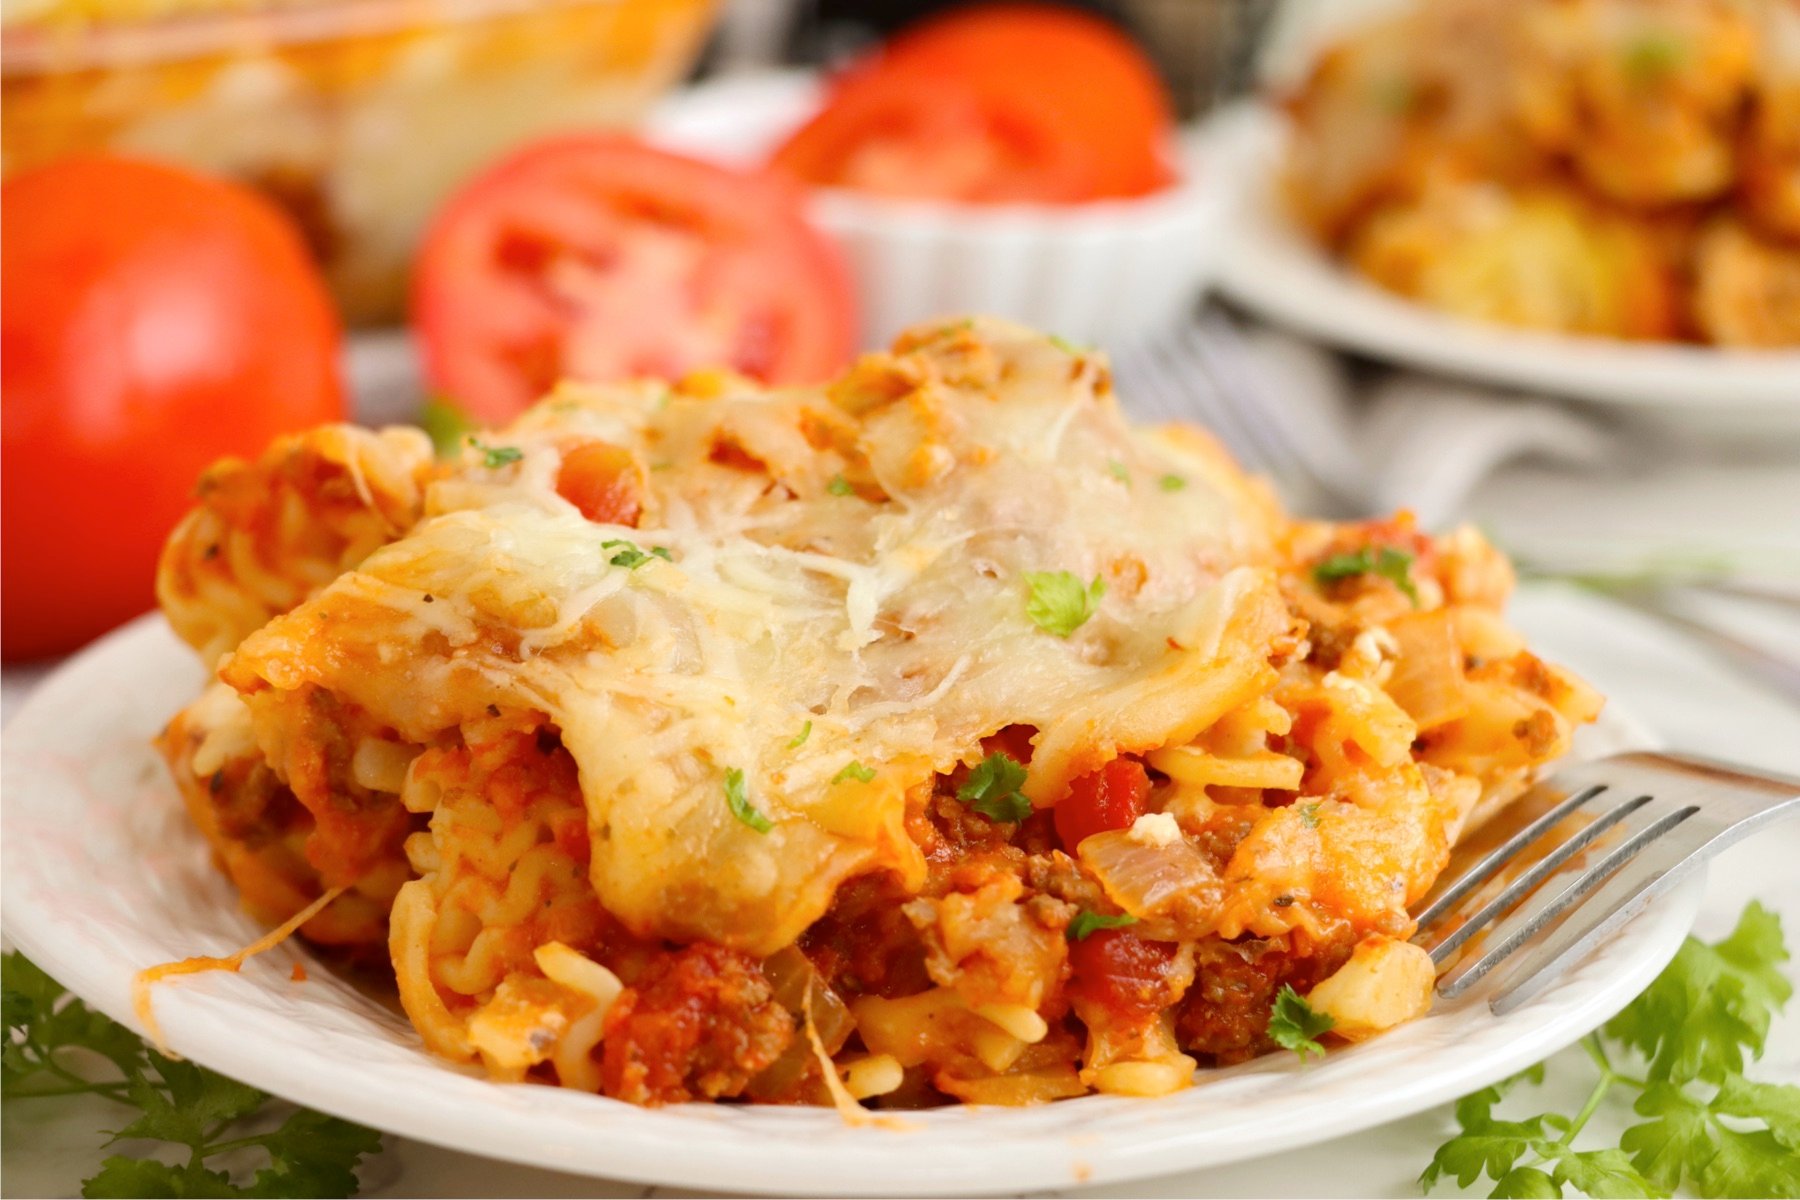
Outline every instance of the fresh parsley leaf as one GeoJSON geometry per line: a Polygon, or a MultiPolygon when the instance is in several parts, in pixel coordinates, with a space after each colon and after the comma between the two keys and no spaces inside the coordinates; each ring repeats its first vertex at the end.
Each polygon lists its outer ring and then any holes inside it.
{"type": "Polygon", "coordinates": [[[804,722],[799,734],[794,737],[787,745],[787,749],[799,749],[808,739],[813,727],[813,722],[809,719],[804,722]]]}
{"type": "Polygon", "coordinates": [[[602,542],[602,550],[621,547],[609,560],[610,565],[634,570],[648,562],[652,556],[668,561],[672,561],[672,556],[666,547],[653,547],[647,552],[632,542],[622,539],[610,539],[602,542]]]}
{"type": "Polygon", "coordinates": [[[1130,485],[1130,475],[1128,470],[1122,462],[1116,459],[1109,459],[1107,468],[1110,475],[1119,481],[1130,485]]]}
{"type": "Polygon", "coordinates": [[[1276,998],[1267,1027],[1269,1036],[1279,1046],[1296,1052],[1303,1060],[1310,1055],[1324,1055],[1324,1047],[1316,1041],[1316,1037],[1328,1031],[1336,1024],[1330,1015],[1315,1011],[1290,985],[1284,984],[1276,998]]]}
{"type": "Polygon", "coordinates": [[[523,458],[523,453],[519,448],[510,446],[488,446],[473,436],[468,436],[467,444],[481,453],[484,466],[490,469],[496,469],[518,461],[523,458]]]}
{"type": "Polygon", "coordinates": [[[232,1186],[229,1176],[219,1171],[212,1171],[191,1162],[183,1167],[172,1166],[153,1159],[138,1159],[122,1156],[110,1156],[104,1160],[100,1172],[83,1182],[82,1196],[92,1198],[119,1198],[123,1200],[150,1197],[223,1197],[252,1194],[232,1186]]]}
{"type": "Polygon", "coordinates": [[[1386,546],[1380,547],[1365,547],[1359,550],[1332,555],[1314,565],[1313,574],[1316,581],[1324,585],[1367,574],[1373,574],[1391,581],[1416,607],[1419,603],[1419,596],[1410,576],[1410,569],[1415,557],[1409,552],[1386,546]]]}
{"type": "Polygon", "coordinates": [[[1714,946],[1689,938],[1666,969],[1644,993],[1606,1026],[1606,1034],[1631,1046],[1649,1060],[1649,1080],[1699,1079],[1715,1083],[1744,1069],[1744,1050],[1759,1054],[1773,1014],[1784,1005],[1794,990],[1779,969],[1788,958],[1778,917],[1752,901],[1731,934],[1714,946]]]}
{"type": "Polygon", "coordinates": [[[1765,1122],[1773,1136],[1785,1146],[1800,1152],[1800,1087],[1756,1082],[1737,1076],[1728,1076],[1711,1104],[1713,1111],[1722,1115],[1765,1122]]]}
{"type": "Polygon", "coordinates": [[[1020,790],[1028,777],[1025,768],[1005,753],[996,751],[990,754],[972,769],[963,785],[956,790],[958,799],[969,804],[976,812],[996,822],[1019,822],[1031,815],[1032,805],[1020,790]]]}
{"type": "Polygon", "coordinates": [[[431,439],[436,455],[442,459],[454,454],[465,438],[476,426],[472,419],[459,407],[447,399],[435,398],[426,401],[419,412],[418,423],[431,439]]]}
{"type": "Polygon", "coordinates": [[[1320,802],[1310,802],[1297,807],[1300,817],[1306,828],[1317,828],[1320,823],[1319,810],[1320,802]]]}
{"type": "Polygon", "coordinates": [[[1137,923],[1138,918],[1129,914],[1108,915],[1084,909],[1079,912],[1067,927],[1067,937],[1074,941],[1082,941],[1100,930],[1120,928],[1137,923]]]}
{"type": "Polygon", "coordinates": [[[0,960],[6,1030],[3,1094],[7,1102],[87,1091],[138,1111],[111,1140],[155,1140],[181,1149],[182,1164],[174,1167],[157,1159],[110,1155],[82,1187],[84,1197],[278,1197],[347,1196],[357,1190],[356,1168],[363,1157],[379,1151],[381,1134],[336,1118],[301,1109],[269,1132],[243,1135],[243,1126],[261,1113],[269,1099],[265,1093],[185,1061],[168,1058],[148,1047],[130,1031],[66,995],[60,985],[16,952],[0,960]],[[268,1159],[248,1183],[235,1183],[230,1171],[208,1167],[209,1160],[260,1150],[268,1159]],[[117,1078],[97,1079],[76,1070],[80,1051],[91,1051],[116,1067],[117,1078]]]}
{"type": "Polygon", "coordinates": [[[1185,489],[1188,481],[1183,477],[1175,474],[1165,474],[1159,478],[1158,483],[1160,490],[1167,492],[1179,491],[1185,489]]]}
{"type": "Polygon", "coordinates": [[[1626,72],[1636,83],[1651,83],[1680,66],[1686,56],[1686,48],[1681,38],[1667,30],[1648,30],[1623,47],[1622,60],[1626,72]]]}
{"type": "Polygon", "coordinates": [[[872,781],[876,776],[876,770],[865,766],[856,760],[852,760],[841,769],[830,781],[834,784],[839,783],[852,778],[865,783],[872,781]]]}
{"type": "Polygon", "coordinates": [[[1491,1195],[1495,1200],[1529,1200],[1533,1198],[1560,1198],[1564,1193],[1551,1177],[1541,1170],[1531,1167],[1520,1167],[1507,1172],[1501,1179],[1491,1195]]]}
{"type": "Polygon", "coordinates": [[[754,807],[748,799],[744,774],[741,769],[732,768],[725,771],[724,790],[728,806],[733,816],[757,832],[767,834],[773,827],[773,822],[754,807]]]}
{"type": "Polygon", "coordinates": [[[1024,576],[1029,592],[1026,610],[1029,618],[1040,628],[1058,637],[1067,638],[1093,615],[1106,591],[1105,584],[1098,575],[1086,586],[1069,571],[1026,572],[1024,576]]]}
{"type": "MultiPolygon", "coordinates": [[[[1778,967],[1788,959],[1778,917],[1752,902],[1729,937],[1710,946],[1690,938],[1656,981],[1615,1019],[1583,1043],[1599,1075],[1575,1119],[1552,1113],[1511,1121],[1497,1119],[1492,1110],[1517,1079],[1464,1097],[1455,1108],[1460,1133],[1442,1146],[1419,1179],[1427,1190],[1447,1175],[1466,1187],[1484,1175],[1495,1183],[1493,1196],[1533,1194],[1548,1185],[1558,1197],[1570,1189],[1590,1196],[1659,1197],[1681,1190],[1706,1198],[1745,1196],[1800,1196],[1800,1086],[1745,1080],[1741,1066],[1760,1055],[1771,1019],[1793,993],[1778,967]],[[1622,1132],[1617,1147],[1579,1148],[1575,1141],[1590,1117],[1611,1093],[1622,1089],[1635,1094],[1632,1108],[1643,1120],[1622,1132]],[[1614,1066],[1614,1052],[1641,1057],[1645,1070],[1614,1066]]],[[[1526,1077],[1535,1084],[1545,1080],[1542,1064],[1526,1077]]]]}
{"type": "Polygon", "coordinates": [[[381,1138],[377,1132],[338,1118],[308,1110],[300,1110],[291,1115],[280,1127],[259,1139],[271,1158],[271,1164],[257,1173],[249,1190],[258,1197],[348,1196],[358,1188],[353,1166],[363,1156],[377,1152],[381,1138]]]}
{"type": "Polygon", "coordinates": [[[849,496],[854,494],[855,489],[841,473],[833,476],[827,485],[827,491],[834,496],[849,496]]]}
{"type": "Polygon", "coordinates": [[[1410,112],[1420,99],[1419,89],[1406,77],[1394,76],[1377,80],[1369,88],[1368,97],[1375,107],[1388,115],[1400,116],[1410,112]]]}

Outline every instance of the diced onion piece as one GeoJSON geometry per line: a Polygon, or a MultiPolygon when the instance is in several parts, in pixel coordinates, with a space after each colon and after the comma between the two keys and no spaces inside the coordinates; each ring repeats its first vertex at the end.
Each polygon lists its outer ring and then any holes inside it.
{"type": "Polygon", "coordinates": [[[1376,934],[1358,943],[1349,961],[1310,992],[1306,1000],[1314,1010],[1333,1017],[1332,1032],[1351,1040],[1360,1040],[1425,1014],[1431,1003],[1436,972],[1428,952],[1418,946],[1376,934]]]}
{"type": "Polygon", "coordinates": [[[821,1037],[829,1051],[833,1052],[845,1042],[855,1023],[844,1001],[817,973],[811,962],[799,948],[789,945],[763,961],[763,972],[770,982],[776,1001],[798,1015],[810,996],[811,1016],[821,1037]]]}
{"type": "Polygon", "coordinates": [[[1413,718],[1421,732],[1464,717],[1470,710],[1470,698],[1464,674],[1463,653],[1449,612],[1443,609],[1404,616],[1387,626],[1399,647],[1394,668],[1384,688],[1392,699],[1413,718]]]}
{"type": "Polygon", "coordinates": [[[1151,844],[1134,836],[1133,830],[1113,830],[1085,838],[1076,852],[1082,864],[1101,884],[1112,901],[1133,916],[1147,921],[1166,914],[1176,902],[1187,898],[1197,899],[1207,906],[1216,906],[1223,892],[1209,861],[1184,837],[1163,845],[1151,844]]]}
{"type": "Polygon", "coordinates": [[[1282,790],[1297,790],[1305,767],[1299,760],[1269,750],[1241,758],[1220,757],[1194,746],[1173,746],[1154,751],[1146,756],[1149,765],[1179,782],[1197,786],[1211,785],[1282,790]]]}

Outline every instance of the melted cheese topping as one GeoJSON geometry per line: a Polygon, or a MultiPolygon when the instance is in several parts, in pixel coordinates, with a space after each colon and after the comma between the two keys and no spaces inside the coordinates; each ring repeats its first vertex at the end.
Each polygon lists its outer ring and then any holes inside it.
{"type": "Polygon", "coordinates": [[[560,390],[509,429],[486,436],[427,491],[423,521],[310,600],[246,639],[221,672],[248,700],[263,748],[275,761],[309,684],[325,689],[416,743],[439,741],[492,705],[547,713],[578,765],[592,842],[591,879],[605,907],[640,934],[715,941],[764,955],[786,945],[823,913],[845,877],[886,867],[916,886],[925,866],[903,826],[907,795],[929,789],[935,775],[982,758],[981,738],[1015,723],[1038,729],[1026,794],[1038,805],[1056,802],[1073,777],[1115,756],[1184,741],[1271,682],[1270,647],[1289,622],[1273,583],[1271,506],[1216,449],[1195,434],[1137,432],[1121,419],[1103,361],[1006,324],[986,320],[918,329],[826,391],[767,392],[734,380],[560,390]],[[593,523],[556,491],[564,454],[596,438],[630,451],[644,488],[637,528],[593,523]],[[1064,638],[1028,615],[1031,575],[1045,571],[1105,586],[1091,616],[1064,638]],[[765,833],[732,812],[726,773],[742,771],[744,799],[771,823],[765,833]]]}

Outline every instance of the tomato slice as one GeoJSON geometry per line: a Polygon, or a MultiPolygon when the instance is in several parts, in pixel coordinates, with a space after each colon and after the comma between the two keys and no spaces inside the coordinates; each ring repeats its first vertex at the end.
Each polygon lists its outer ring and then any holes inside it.
{"type": "Polygon", "coordinates": [[[1103,20],[1056,6],[999,3],[960,10],[915,26],[838,78],[822,111],[775,153],[774,166],[809,182],[895,195],[982,202],[1031,201],[1066,203],[1145,194],[1167,185],[1172,177],[1164,152],[1173,127],[1172,106],[1153,66],[1131,40],[1103,20]]]}
{"type": "Polygon", "coordinates": [[[454,197],[428,232],[415,270],[413,314],[431,384],[482,422],[500,422],[522,410],[564,378],[599,381],[648,376],[673,377],[702,366],[726,366],[769,383],[814,383],[838,370],[854,348],[856,312],[849,278],[833,245],[804,220],[802,196],[777,177],[745,174],[659,150],[622,135],[579,135],[541,141],[486,172],[454,197]]]}

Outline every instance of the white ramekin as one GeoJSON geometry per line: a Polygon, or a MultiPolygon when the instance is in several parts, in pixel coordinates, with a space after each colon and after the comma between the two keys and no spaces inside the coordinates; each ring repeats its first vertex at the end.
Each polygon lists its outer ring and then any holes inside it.
{"type": "MultiPolygon", "coordinates": [[[[1197,138],[1180,146],[1181,182],[1148,197],[1077,205],[982,205],[893,199],[836,189],[815,190],[812,210],[817,223],[842,244],[858,289],[865,346],[880,346],[910,323],[947,314],[978,313],[1009,317],[1081,343],[1116,345],[1155,335],[1184,316],[1211,279],[1228,204],[1226,182],[1211,175],[1197,138]]],[[[741,78],[703,85],[666,104],[649,125],[650,135],[663,145],[730,162],[755,163],[814,110],[820,95],[816,77],[784,74],[741,78]]]]}

